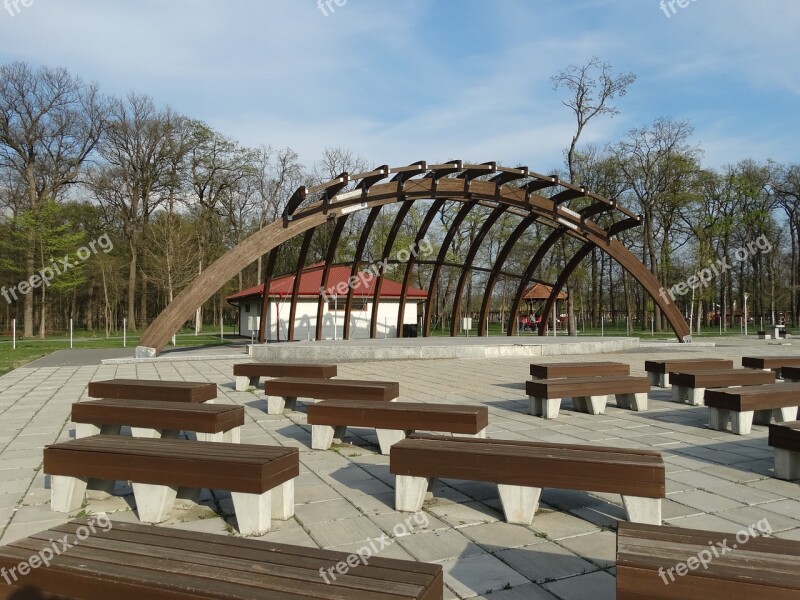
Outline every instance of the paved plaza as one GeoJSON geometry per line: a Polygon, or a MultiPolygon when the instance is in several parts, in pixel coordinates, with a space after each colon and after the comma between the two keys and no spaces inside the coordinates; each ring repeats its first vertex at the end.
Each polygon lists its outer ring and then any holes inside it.
{"type": "MultiPolygon", "coordinates": [[[[371,539],[390,540],[379,556],[441,563],[445,571],[445,598],[604,600],[614,598],[615,522],[626,517],[618,495],[546,489],[531,527],[503,523],[495,484],[443,480],[416,520],[394,510],[394,477],[388,473],[389,458],[379,454],[374,430],[350,429],[344,443],[328,451],[313,451],[302,398],[297,411],[278,416],[266,415],[263,391],[235,392],[231,365],[249,359],[243,354],[221,359],[150,362],[135,364],[33,367],[17,369],[0,378],[0,545],[64,522],[76,515],[50,511],[48,478],[41,471],[43,446],[75,436],[69,413],[72,402],[85,399],[88,381],[115,378],[209,381],[218,384],[219,402],[244,405],[247,413],[241,442],[299,447],[302,472],[295,482],[296,516],[288,521],[273,521],[273,529],[264,540],[354,552],[371,539]]],[[[531,358],[494,358],[340,363],[339,377],[399,381],[402,401],[487,405],[490,413],[489,438],[660,449],[667,467],[667,498],[661,505],[665,524],[735,533],[766,519],[775,537],[800,540],[799,484],[777,480],[772,476],[773,458],[765,426],[754,425],[752,435],[742,436],[707,429],[707,409],[670,403],[670,391],[652,388],[649,410],[639,413],[616,408],[612,398],[604,416],[572,412],[566,402],[556,421],[530,416],[524,387],[531,358]]],[[[632,375],[643,375],[646,358],[731,358],[738,367],[742,355],[800,355],[800,344],[730,339],[719,341],[717,346],[655,346],[602,355],[546,356],[536,362],[611,360],[630,363],[632,375]]],[[[176,509],[166,526],[235,536],[232,504],[229,494],[205,492],[198,505],[176,509]]],[[[116,498],[89,502],[83,510],[88,513],[108,512],[114,520],[138,522],[131,487],[118,481],[116,498]]]]}

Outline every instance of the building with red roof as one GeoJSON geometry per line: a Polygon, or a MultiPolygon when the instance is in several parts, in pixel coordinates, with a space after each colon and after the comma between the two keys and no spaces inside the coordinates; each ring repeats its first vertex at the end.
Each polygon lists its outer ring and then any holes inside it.
{"type": "MultiPolygon", "coordinates": [[[[366,269],[351,278],[351,267],[347,265],[334,265],[329,269],[327,283],[323,290],[322,281],[325,263],[318,263],[305,268],[300,275],[294,329],[294,340],[315,339],[315,334],[319,300],[323,300],[322,339],[341,339],[347,326],[350,339],[369,338],[374,296],[377,279],[374,269],[366,269]],[[353,299],[349,323],[344,322],[347,299],[351,286],[353,299]]],[[[266,330],[268,340],[286,340],[288,336],[290,311],[296,275],[290,274],[272,279],[270,283],[266,330]]],[[[264,287],[263,283],[226,297],[227,301],[238,308],[239,334],[258,337],[264,287]]],[[[383,276],[380,291],[377,322],[377,337],[397,337],[397,322],[403,285],[383,276]]],[[[421,312],[418,305],[426,300],[428,295],[426,291],[411,286],[407,288],[403,323],[412,337],[421,312]]]]}

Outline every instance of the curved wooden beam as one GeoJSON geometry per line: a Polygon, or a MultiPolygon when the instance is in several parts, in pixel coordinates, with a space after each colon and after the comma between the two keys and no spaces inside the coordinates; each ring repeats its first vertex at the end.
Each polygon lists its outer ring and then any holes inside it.
{"type": "MultiPolygon", "coordinates": [[[[464,170],[458,177],[428,177],[430,170],[422,162],[413,166],[388,169],[388,174],[413,173],[419,177],[377,183],[388,176],[381,170],[347,177],[350,182],[359,182],[351,192],[344,191],[345,174],[329,182],[310,188],[298,188],[283,218],[263,228],[221,257],[180,293],[150,325],[142,336],[136,356],[148,356],[160,351],[179,327],[208,299],[243,268],[288,240],[324,223],[328,218],[339,219],[357,210],[378,208],[384,205],[407,200],[452,200],[471,205],[491,206],[506,205],[509,213],[525,217],[534,213],[543,223],[552,227],[565,226],[570,230],[569,235],[593,244],[609,254],[640,282],[661,308],[680,341],[691,340],[687,324],[678,310],[659,293],[660,287],[652,273],[603,228],[575,212],[559,208],[553,200],[534,193],[543,188],[559,188],[605,203],[610,202],[598,195],[549,176],[528,172],[530,182],[519,188],[480,179],[482,175],[507,172],[493,162],[480,165],[462,165],[464,170]],[[333,197],[326,197],[325,191],[337,188],[341,191],[333,197]],[[370,186],[362,185],[369,176],[375,179],[370,186]],[[323,197],[310,203],[304,202],[310,197],[323,197]]],[[[635,219],[635,215],[611,200],[614,212],[635,219]]],[[[453,169],[454,165],[438,165],[438,169],[453,169]]]]}
{"type": "Polygon", "coordinates": [[[499,218],[505,213],[507,207],[503,205],[499,205],[482,224],[467,253],[457,285],[454,298],[454,304],[452,313],[451,330],[450,336],[457,336],[457,327],[456,318],[460,313],[463,290],[468,276],[471,271],[472,265],[479,249],[486,235],[499,218]]]}
{"type": "Polygon", "coordinates": [[[404,220],[414,203],[413,199],[404,202],[399,209],[386,240],[381,258],[381,266],[375,282],[373,294],[373,302],[370,323],[370,338],[376,338],[378,310],[380,303],[380,297],[384,276],[384,261],[389,259],[396,238],[404,220]]]}
{"type": "Polygon", "coordinates": [[[426,303],[423,333],[423,337],[430,337],[430,332],[433,303],[435,299],[435,292],[442,266],[453,238],[466,217],[474,207],[477,202],[471,201],[464,204],[459,211],[450,226],[444,237],[437,260],[432,273],[426,303]]]}
{"type": "Polygon", "coordinates": [[[269,291],[277,258],[279,247],[271,249],[269,253],[265,270],[264,285],[262,295],[262,300],[260,313],[259,332],[258,340],[261,344],[266,343],[266,329],[269,301],[269,291]]]}
{"type": "MultiPolygon", "coordinates": [[[[329,243],[326,255],[326,259],[321,278],[321,290],[327,290],[330,270],[335,260],[338,243],[349,215],[346,215],[337,219],[336,224],[329,243]]],[[[327,294],[320,293],[317,309],[317,315],[315,335],[316,341],[322,340],[323,330],[324,307],[327,294]]]]}
{"type": "Polygon", "coordinates": [[[542,313],[542,317],[538,331],[538,336],[544,336],[546,328],[550,318],[550,314],[561,290],[571,275],[580,263],[592,250],[596,246],[592,243],[586,243],[576,252],[567,264],[552,287],[551,292],[546,301],[542,313]]]}
{"type": "Polygon", "coordinates": [[[303,270],[304,270],[308,252],[316,227],[305,232],[299,253],[298,254],[297,266],[293,283],[292,295],[289,318],[287,341],[293,341],[294,339],[296,310],[303,270]]]}
{"type": "Polygon", "coordinates": [[[415,239],[414,247],[417,252],[413,253],[407,262],[404,275],[399,306],[397,327],[398,337],[403,337],[404,316],[407,297],[407,291],[410,285],[414,267],[418,260],[418,254],[421,242],[423,241],[433,220],[445,202],[444,197],[434,201],[423,219],[415,239]]]}
{"type": "Polygon", "coordinates": [[[554,247],[555,243],[566,233],[567,229],[562,227],[553,231],[549,235],[537,250],[523,274],[509,312],[509,321],[507,329],[507,335],[510,336],[516,332],[517,324],[517,314],[523,298],[525,290],[535,271],[550,249],[554,247]]]}
{"type": "Polygon", "coordinates": [[[539,218],[534,214],[530,214],[522,220],[512,232],[499,252],[489,276],[480,312],[479,336],[487,335],[485,322],[488,314],[494,289],[503,267],[513,248],[524,233],[539,218]]]}
{"type": "MultiPolygon", "coordinates": [[[[382,208],[382,205],[373,207],[368,216],[358,242],[352,265],[350,281],[358,275],[363,254],[375,221],[382,208]]],[[[343,339],[347,340],[350,339],[350,323],[355,286],[348,284],[348,293],[346,302],[343,331],[343,339]]]]}

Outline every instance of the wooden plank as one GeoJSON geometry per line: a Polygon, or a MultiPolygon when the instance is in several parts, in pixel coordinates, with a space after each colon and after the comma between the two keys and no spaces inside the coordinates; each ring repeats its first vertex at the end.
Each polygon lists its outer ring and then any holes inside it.
{"type": "Polygon", "coordinates": [[[155,402],[144,400],[114,399],[102,399],[75,403],[72,407],[72,421],[76,423],[129,426],[213,433],[230,430],[231,428],[244,425],[244,408],[240,406],[175,402],[155,402]]]}
{"type": "Polygon", "coordinates": [[[639,377],[616,375],[610,376],[556,379],[545,379],[526,382],[526,394],[544,398],[558,398],[595,395],[607,395],[621,393],[645,393],[650,391],[650,383],[646,377],[639,377]]]}
{"type": "MultiPolygon", "coordinates": [[[[326,551],[253,540],[187,532],[166,528],[157,528],[127,523],[113,523],[113,528],[99,528],[89,537],[54,559],[49,568],[32,571],[24,581],[45,593],[56,592],[84,600],[96,600],[181,599],[198,598],[240,600],[297,600],[314,598],[320,600],[442,600],[442,566],[373,557],[365,564],[359,561],[344,574],[336,573],[335,566],[351,556],[343,552],[326,551]],[[321,570],[327,574],[328,582],[319,575],[321,570]]],[[[0,566],[13,566],[39,550],[52,545],[50,540],[66,536],[73,542],[78,528],[90,522],[82,518],[0,548],[0,566]]]]}
{"type": "Polygon", "coordinates": [[[530,365],[530,375],[543,379],[548,379],[566,377],[597,376],[612,375],[630,375],[630,366],[624,363],[605,361],[594,361],[596,362],[574,363],[535,363],[530,365]]]}
{"type": "Polygon", "coordinates": [[[268,379],[265,383],[265,394],[276,396],[339,400],[363,400],[390,401],[400,396],[399,382],[332,379],[287,378],[268,379]]]}
{"type": "Polygon", "coordinates": [[[741,386],[762,385],[774,383],[776,375],[770,371],[746,369],[716,369],[691,372],[677,371],[669,371],[670,383],[674,386],[683,386],[693,388],[716,388],[734,386],[741,386]]]}
{"type": "Polygon", "coordinates": [[[442,438],[438,440],[411,437],[393,445],[390,457],[390,470],[391,474],[459,479],[535,487],[548,487],[661,498],[665,497],[665,468],[659,453],[629,453],[626,449],[600,448],[589,446],[567,446],[554,444],[521,443],[505,444],[477,439],[442,438]]]}
{"type": "Polygon", "coordinates": [[[43,469],[46,474],[117,480],[128,480],[141,483],[227,490],[248,493],[261,493],[297,476],[299,472],[299,450],[295,448],[179,440],[132,438],[124,436],[94,436],[61,443],[45,447],[43,469]]]}
{"type": "Polygon", "coordinates": [[[800,421],[793,421],[781,423],[770,423],[769,430],[768,444],[773,447],[796,451],[800,451],[800,421]]]}
{"type": "Polygon", "coordinates": [[[707,389],[704,396],[705,404],[712,407],[738,411],[763,410],[797,406],[800,404],[800,383],[786,383],[782,384],[776,384],[752,386],[741,388],[727,388],[707,389]]]}
{"type": "Polygon", "coordinates": [[[88,396],[98,398],[121,398],[159,401],[202,402],[217,398],[217,389],[216,384],[205,382],[168,381],[158,380],[113,379],[114,380],[97,381],[88,383],[88,396]]]}
{"type": "Polygon", "coordinates": [[[788,380],[800,381],[800,366],[794,366],[782,365],[781,368],[781,375],[783,379],[788,380]]]}
{"type": "Polygon", "coordinates": [[[337,364],[293,363],[255,363],[240,363],[233,366],[233,376],[287,377],[314,378],[332,378],[337,376],[337,364]]]}
{"type": "Polygon", "coordinates": [[[726,359],[707,359],[694,358],[690,359],[647,360],[645,363],[645,372],[667,373],[674,371],[682,370],[683,372],[709,370],[728,368],[733,368],[733,361],[726,359]]]}
{"type": "Polygon", "coordinates": [[[734,534],[619,522],[617,548],[617,598],[668,598],[672,599],[721,598],[728,600],[741,600],[759,597],[772,599],[797,598],[800,591],[800,583],[796,576],[800,561],[800,541],[761,537],[750,537],[742,543],[734,534]],[[681,577],[674,572],[675,565],[686,562],[690,557],[698,557],[702,551],[711,554],[711,560],[681,577]],[[710,553],[716,548],[727,548],[727,552],[710,553]]]}
{"type": "Polygon", "coordinates": [[[800,367],[800,357],[796,356],[751,356],[742,358],[742,366],[755,369],[774,369],[786,367],[800,367]]]}
{"type": "Polygon", "coordinates": [[[452,433],[477,433],[488,427],[488,408],[484,406],[461,406],[449,404],[394,402],[346,401],[327,400],[308,407],[307,422],[312,425],[345,425],[355,427],[371,427],[385,429],[442,431],[452,433]]]}

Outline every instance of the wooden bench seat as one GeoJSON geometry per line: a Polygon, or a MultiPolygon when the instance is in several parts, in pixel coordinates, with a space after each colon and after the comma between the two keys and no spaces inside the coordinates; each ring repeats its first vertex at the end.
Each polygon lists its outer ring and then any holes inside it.
{"type": "Polygon", "coordinates": [[[784,366],[780,368],[780,373],[784,381],[789,382],[795,383],[800,382],[800,367],[794,366],[784,366]]]}
{"type": "Polygon", "coordinates": [[[295,409],[298,396],[317,400],[355,400],[378,401],[393,401],[398,398],[400,394],[398,382],[373,381],[365,380],[320,379],[281,377],[265,381],[265,393],[267,397],[268,414],[282,414],[284,408],[295,409]]]}
{"type": "Polygon", "coordinates": [[[312,449],[328,450],[334,438],[340,439],[344,436],[347,426],[376,428],[381,454],[388,455],[392,445],[417,430],[462,434],[485,439],[485,430],[488,425],[488,408],[484,406],[465,406],[450,404],[429,404],[402,402],[383,402],[327,400],[308,407],[307,422],[312,425],[312,449]]]}
{"type": "Polygon", "coordinates": [[[118,435],[122,426],[130,426],[133,437],[162,438],[177,438],[181,431],[196,433],[199,441],[239,442],[241,428],[244,424],[244,410],[242,406],[177,402],[155,402],[144,400],[120,399],[102,399],[75,403],[72,407],[72,421],[76,423],[76,439],[99,434],[118,435]]]}
{"type": "Polygon", "coordinates": [[[753,423],[768,425],[773,416],[776,422],[795,421],[800,400],[800,383],[785,383],[737,388],[707,389],[705,393],[705,403],[709,410],[709,427],[716,430],[726,430],[730,420],[733,432],[743,436],[749,434],[753,423]]]}
{"type": "Polygon", "coordinates": [[[733,369],[733,361],[725,359],[705,359],[691,358],[689,359],[647,360],[645,363],[645,370],[650,380],[651,385],[663,388],[669,387],[670,383],[669,373],[677,371],[684,372],[691,372],[707,370],[729,369],[733,369]]]}
{"type": "Polygon", "coordinates": [[[611,375],[630,375],[630,366],[624,363],[604,361],[596,361],[594,362],[582,362],[540,363],[530,364],[530,370],[531,380],[573,377],[600,376],[611,375]]]}
{"type": "Polygon", "coordinates": [[[5,568],[12,585],[0,577],[0,598],[11,598],[48,600],[57,594],[60,599],[101,600],[343,600],[443,600],[443,569],[441,565],[373,556],[377,544],[365,542],[356,553],[327,550],[169,528],[159,528],[96,517],[89,517],[65,523],[0,547],[0,567],[5,568]],[[16,581],[9,574],[32,556],[52,555],[53,540],[66,540],[68,550],[53,557],[46,568],[32,569],[16,581]]]}
{"type": "Polygon", "coordinates": [[[530,414],[547,418],[557,418],[562,399],[570,397],[575,410],[592,414],[604,414],[609,395],[615,395],[618,407],[641,411],[647,410],[647,403],[650,386],[648,378],[620,375],[556,379],[546,379],[526,382],[526,389],[530,402],[530,414]]]}
{"type": "Polygon", "coordinates": [[[706,388],[714,388],[774,384],[775,378],[774,373],[748,369],[721,369],[715,370],[688,372],[673,371],[668,374],[672,385],[672,402],[686,403],[696,406],[702,406],[704,402],[704,396],[706,388]]]}
{"type": "Polygon", "coordinates": [[[746,368],[765,370],[772,370],[778,378],[782,378],[782,367],[800,367],[800,357],[794,356],[761,356],[759,357],[742,357],[742,366],[746,368]]]}
{"type": "Polygon", "coordinates": [[[393,445],[390,457],[390,472],[396,476],[396,509],[400,511],[418,511],[422,506],[427,488],[431,489],[436,478],[445,478],[496,483],[507,522],[531,525],[543,487],[621,494],[630,520],[661,524],[661,498],[665,498],[665,468],[660,452],[606,447],[541,443],[518,441],[435,436],[416,434],[393,445]]]}
{"type": "Polygon", "coordinates": [[[271,363],[252,362],[233,365],[233,370],[236,391],[246,391],[249,386],[258,388],[260,378],[294,377],[309,378],[333,378],[337,376],[337,365],[331,364],[271,363]]]}
{"type": "Polygon", "coordinates": [[[288,519],[294,515],[294,479],[299,473],[299,450],[295,448],[242,444],[202,442],[166,439],[152,439],[100,435],[45,446],[43,469],[51,478],[51,510],[69,513],[80,508],[90,479],[131,481],[140,521],[148,523],[160,523],[168,518],[179,488],[227,490],[231,494],[240,532],[244,535],[262,535],[270,529],[271,518],[288,519]]]}
{"type": "Polygon", "coordinates": [[[775,470],[776,476],[781,479],[790,480],[800,479],[800,421],[791,421],[782,423],[774,423],[769,425],[769,435],[768,442],[774,449],[775,470]]]}
{"type": "Polygon", "coordinates": [[[198,382],[126,379],[112,379],[114,380],[96,381],[88,383],[88,396],[95,398],[115,398],[160,401],[170,401],[200,403],[205,402],[212,403],[217,396],[217,387],[215,383],[198,382]]]}
{"type": "Polygon", "coordinates": [[[619,522],[617,534],[616,600],[688,600],[711,599],[740,600],[788,600],[800,597],[800,580],[797,576],[800,565],[800,541],[763,537],[763,532],[771,530],[760,521],[737,534],[619,522]],[[741,535],[748,532],[743,543],[741,535]]]}

